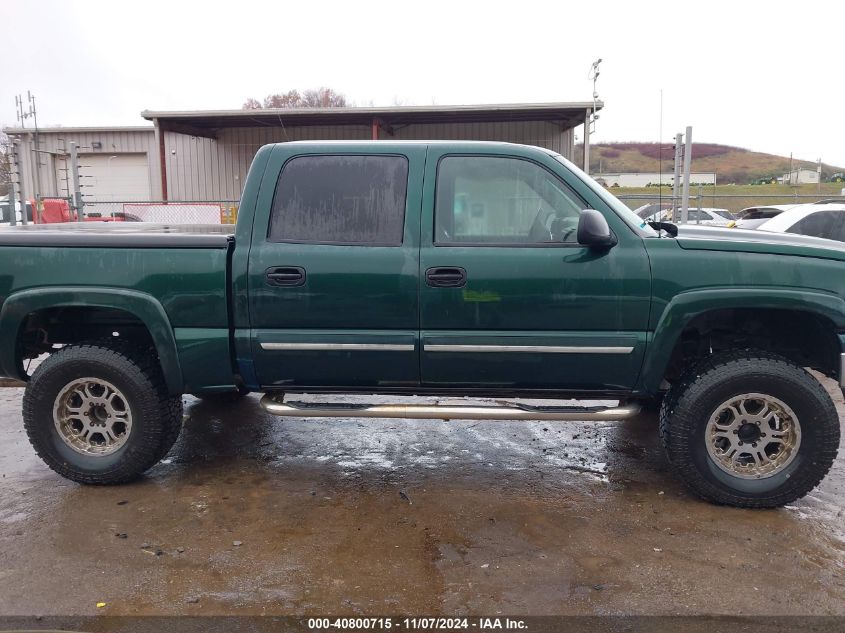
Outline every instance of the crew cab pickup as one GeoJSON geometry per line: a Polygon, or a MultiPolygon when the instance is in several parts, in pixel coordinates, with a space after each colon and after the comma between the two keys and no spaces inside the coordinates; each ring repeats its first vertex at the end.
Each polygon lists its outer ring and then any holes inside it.
{"type": "Polygon", "coordinates": [[[106,484],[128,482],[156,464],[173,446],[182,425],[182,393],[205,398],[234,398],[249,392],[264,392],[262,407],[280,416],[621,421],[660,401],[659,431],[673,469],[698,495],[718,503],[768,508],[791,502],[814,488],[831,468],[839,445],[839,419],[830,395],[809,368],[842,384],[845,343],[845,245],[812,237],[665,224],[649,225],[559,154],[539,148],[498,142],[294,142],[264,146],[256,155],[245,183],[234,234],[225,227],[97,223],[9,228],[0,231],[0,375],[26,382],[22,418],[32,445],[49,467],[78,483],[106,484]],[[548,405],[450,406],[403,404],[403,396],[418,395],[548,399],[548,405]],[[332,402],[332,393],[390,394],[397,403],[349,406],[332,402]],[[560,406],[560,399],[609,399],[620,404],[606,407],[560,406]],[[285,398],[298,393],[325,393],[326,404],[302,404],[285,398]]]}

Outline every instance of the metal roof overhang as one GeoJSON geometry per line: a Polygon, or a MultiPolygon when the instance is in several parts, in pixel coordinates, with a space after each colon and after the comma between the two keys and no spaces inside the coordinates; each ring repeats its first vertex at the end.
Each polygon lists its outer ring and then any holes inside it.
{"type": "Polygon", "coordinates": [[[356,125],[369,126],[375,124],[389,131],[391,127],[415,124],[529,121],[544,121],[555,122],[564,130],[583,124],[588,112],[603,108],[603,102],[575,102],[571,103],[545,103],[453,106],[410,106],[375,108],[371,107],[333,108],[305,108],[203,111],[142,111],[142,117],[153,122],[162,130],[212,138],[216,138],[218,131],[224,128],[337,125],[356,125]]]}

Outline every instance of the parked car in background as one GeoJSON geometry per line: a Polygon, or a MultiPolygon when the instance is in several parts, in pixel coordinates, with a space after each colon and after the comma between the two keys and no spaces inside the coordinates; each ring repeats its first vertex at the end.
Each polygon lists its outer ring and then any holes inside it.
{"type": "MultiPolygon", "coordinates": [[[[7,197],[4,199],[0,199],[0,224],[5,225],[9,225],[11,222],[11,215],[10,211],[11,205],[7,197]]],[[[16,222],[21,222],[22,220],[20,201],[15,201],[14,205],[16,216],[16,222]]],[[[26,205],[27,215],[27,220],[31,222],[33,221],[33,208],[31,202],[27,201],[26,205]]]]}
{"type": "Polygon", "coordinates": [[[689,222],[709,226],[728,226],[731,222],[735,222],[736,218],[730,210],[722,208],[705,207],[700,209],[696,208],[690,208],[688,212],[688,218],[689,222]]]}
{"type": "Polygon", "coordinates": [[[815,204],[798,205],[761,224],[757,230],[764,231],[800,234],[845,242],[845,203],[816,205],[815,204]]]}
{"type": "MultiPolygon", "coordinates": [[[[727,227],[736,221],[735,216],[728,209],[718,208],[706,207],[701,209],[695,208],[690,208],[688,212],[688,219],[689,223],[698,224],[706,226],[716,226],[727,227]]],[[[638,213],[645,221],[672,221],[672,211],[671,206],[669,208],[656,211],[650,215],[644,216],[638,213]]],[[[680,209],[677,214],[680,216],[680,209]]]]}
{"type": "Polygon", "coordinates": [[[798,205],[791,204],[787,205],[770,205],[747,207],[736,214],[736,223],[728,225],[736,228],[753,229],[759,228],[760,225],[788,210],[798,205]]]}
{"type": "Polygon", "coordinates": [[[640,218],[651,220],[661,218],[664,213],[671,211],[672,207],[671,203],[648,203],[637,208],[634,211],[640,218]]]}

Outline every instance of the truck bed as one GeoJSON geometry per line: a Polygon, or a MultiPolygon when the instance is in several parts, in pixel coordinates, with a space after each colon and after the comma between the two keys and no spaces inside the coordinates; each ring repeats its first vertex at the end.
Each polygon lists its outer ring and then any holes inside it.
{"type": "Polygon", "coordinates": [[[234,225],[188,224],[163,224],[128,222],[94,222],[96,223],[32,224],[0,228],[0,246],[40,246],[124,248],[227,248],[234,235],[234,225]]]}

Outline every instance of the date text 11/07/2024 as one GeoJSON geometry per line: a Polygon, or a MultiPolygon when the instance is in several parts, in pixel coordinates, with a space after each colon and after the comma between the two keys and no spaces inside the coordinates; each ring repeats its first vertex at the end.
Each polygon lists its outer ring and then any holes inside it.
{"type": "Polygon", "coordinates": [[[340,629],[349,630],[388,630],[393,629],[420,630],[527,630],[527,623],[521,619],[494,617],[462,618],[432,617],[381,618],[354,617],[352,618],[308,618],[307,623],[308,630],[340,629]]]}

